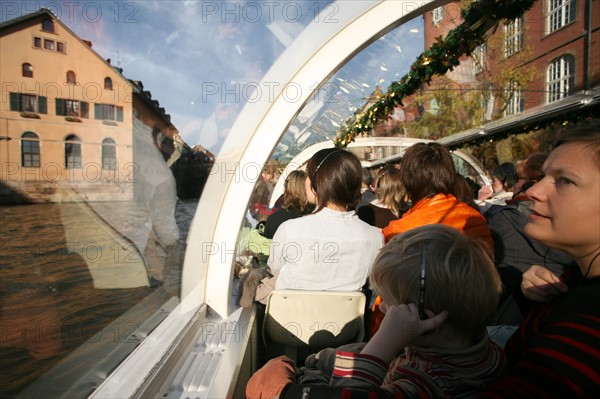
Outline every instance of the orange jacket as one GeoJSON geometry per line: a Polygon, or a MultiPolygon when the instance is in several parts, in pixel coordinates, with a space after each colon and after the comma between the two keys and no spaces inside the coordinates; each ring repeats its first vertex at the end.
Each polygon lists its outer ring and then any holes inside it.
{"type": "Polygon", "coordinates": [[[487,245],[489,250],[488,254],[493,258],[493,240],[485,217],[478,211],[465,203],[458,201],[452,194],[438,194],[433,197],[423,199],[412,206],[410,210],[405,213],[402,218],[391,222],[383,231],[386,243],[394,236],[420,226],[431,224],[444,224],[455,228],[470,237],[478,238],[484,241],[487,245]]]}

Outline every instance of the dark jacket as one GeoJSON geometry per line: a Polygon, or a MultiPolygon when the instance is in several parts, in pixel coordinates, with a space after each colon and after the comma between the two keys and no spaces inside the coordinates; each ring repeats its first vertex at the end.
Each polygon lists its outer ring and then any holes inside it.
{"type": "Polygon", "coordinates": [[[279,227],[282,223],[288,220],[297,218],[303,216],[300,212],[294,209],[286,209],[282,207],[278,207],[274,213],[270,215],[266,221],[264,230],[262,235],[267,238],[272,239],[275,233],[279,227]]]}
{"type": "Polygon", "coordinates": [[[562,251],[550,248],[527,236],[524,232],[524,227],[528,220],[529,208],[529,201],[520,200],[505,206],[492,207],[486,214],[494,243],[495,262],[503,283],[503,291],[500,302],[501,305],[509,296],[514,295],[521,308],[523,304],[523,298],[520,288],[522,274],[533,265],[543,266],[560,276],[566,268],[572,266],[577,267],[572,258],[562,251]]]}

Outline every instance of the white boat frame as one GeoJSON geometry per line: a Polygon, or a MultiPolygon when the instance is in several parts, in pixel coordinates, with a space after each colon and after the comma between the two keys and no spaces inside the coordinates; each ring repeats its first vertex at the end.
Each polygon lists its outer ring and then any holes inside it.
{"type": "Polygon", "coordinates": [[[254,310],[250,308],[237,308],[232,293],[234,256],[237,238],[250,196],[264,164],[291,122],[318,89],[348,60],[381,36],[405,22],[448,1],[382,1],[339,1],[333,4],[336,8],[335,21],[313,21],[287,49],[265,76],[260,87],[271,88],[255,102],[246,105],[233,126],[204,189],[189,234],[183,273],[181,303],[92,394],[93,398],[152,397],[171,397],[219,398],[243,395],[244,379],[252,370],[252,366],[242,362],[252,350],[254,310]]]}

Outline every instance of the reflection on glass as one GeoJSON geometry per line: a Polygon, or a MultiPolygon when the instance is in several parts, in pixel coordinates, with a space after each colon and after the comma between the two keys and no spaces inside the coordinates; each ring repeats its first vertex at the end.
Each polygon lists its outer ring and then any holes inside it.
{"type": "Polygon", "coordinates": [[[331,2],[300,1],[287,6],[258,3],[248,5],[238,2],[156,2],[132,3],[83,3],[83,8],[60,2],[51,3],[49,10],[39,10],[29,3],[15,2],[3,9],[1,47],[15,53],[1,58],[3,84],[8,94],[2,105],[3,130],[0,136],[0,255],[2,266],[0,270],[0,370],[3,382],[0,395],[86,397],[180,302],[181,272],[188,230],[201,192],[221,146],[242,106],[269,88],[258,84],[272,63],[318,13],[331,2]],[[93,9],[99,12],[97,22],[88,11],[93,9]]]}
{"type": "Polygon", "coordinates": [[[325,141],[331,141],[339,129],[350,116],[357,114],[372,104],[379,94],[390,84],[401,77],[407,71],[414,60],[423,50],[422,19],[419,17],[404,24],[390,32],[373,43],[354,57],[317,91],[292,123],[276,148],[272,158],[283,164],[288,162],[301,151],[313,144],[325,141]]]}

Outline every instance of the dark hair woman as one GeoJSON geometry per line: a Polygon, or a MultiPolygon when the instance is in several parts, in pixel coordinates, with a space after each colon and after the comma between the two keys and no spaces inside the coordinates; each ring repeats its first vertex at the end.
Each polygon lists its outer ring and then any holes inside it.
{"type": "Polygon", "coordinates": [[[314,213],[287,221],[280,225],[273,238],[268,264],[274,274],[278,273],[275,289],[294,289],[348,291],[360,290],[365,284],[373,262],[383,243],[383,238],[380,230],[359,220],[353,208],[360,197],[361,181],[361,162],[350,152],[337,149],[323,149],[314,154],[307,164],[307,174],[306,187],[308,200],[318,205],[314,213]]]}

